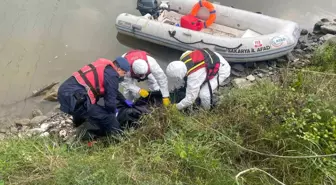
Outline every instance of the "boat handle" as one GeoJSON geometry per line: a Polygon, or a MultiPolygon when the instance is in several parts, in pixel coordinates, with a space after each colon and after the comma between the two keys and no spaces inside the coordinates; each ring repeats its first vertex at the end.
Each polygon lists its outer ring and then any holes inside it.
{"type": "Polygon", "coordinates": [[[142,26],[133,24],[132,26],[131,26],[133,31],[137,30],[141,30],[142,28],[142,26]]]}
{"type": "Polygon", "coordinates": [[[183,32],[183,34],[187,36],[191,36],[191,34],[186,32],[183,32]]]}

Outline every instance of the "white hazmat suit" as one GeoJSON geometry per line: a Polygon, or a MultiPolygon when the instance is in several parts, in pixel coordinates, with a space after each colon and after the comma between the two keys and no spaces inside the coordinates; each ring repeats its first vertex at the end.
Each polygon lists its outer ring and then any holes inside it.
{"type": "MultiPolygon", "coordinates": [[[[179,102],[176,106],[178,110],[183,109],[193,104],[198,96],[201,101],[201,106],[208,111],[211,107],[211,97],[208,84],[204,83],[206,79],[207,75],[206,69],[205,67],[200,69],[188,75],[187,80],[186,95],[184,99],[179,102]]],[[[231,72],[231,68],[227,61],[219,54],[217,52],[213,52],[218,56],[220,60],[221,65],[219,69],[218,73],[214,78],[209,81],[211,85],[212,92],[216,91],[219,84],[223,83],[224,80],[229,77],[231,72]]],[[[173,61],[167,66],[166,73],[168,77],[173,77],[177,78],[182,79],[186,76],[187,72],[187,68],[185,64],[181,61],[173,61]]],[[[189,50],[182,54],[182,56],[186,55],[193,52],[189,50]]]]}
{"type": "MultiPolygon", "coordinates": [[[[162,69],[155,59],[152,57],[147,55],[148,64],[151,72],[148,76],[148,79],[146,80],[148,87],[150,91],[161,91],[162,97],[169,97],[168,82],[167,77],[162,69]]],[[[121,82],[121,86],[125,89],[123,93],[126,99],[130,100],[134,100],[136,98],[140,97],[139,92],[141,88],[140,87],[136,85],[137,79],[132,78],[130,72],[128,72],[125,76],[123,82],[121,82]]],[[[136,60],[132,65],[132,70],[133,68],[134,72],[138,72],[143,73],[141,72],[147,71],[148,67],[147,65],[142,65],[145,63],[141,63],[141,65],[138,65],[136,60]]],[[[121,56],[125,57],[126,53],[121,56]]]]}

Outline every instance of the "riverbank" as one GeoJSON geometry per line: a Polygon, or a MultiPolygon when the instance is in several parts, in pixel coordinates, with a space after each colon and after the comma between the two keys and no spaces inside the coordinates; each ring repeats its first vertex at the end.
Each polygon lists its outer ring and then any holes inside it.
{"type": "MultiPolygon", "coordinates": [[[[227,89],[238,88],[244,88],[252,85],[261,80],[269,79],[274,82],[278,82],[280,77],[279,73],[282,70],[295,70],[303,68],[308,65],[310,65],[313,58],[313,52],[321,45],[328,40],[335,36],[336,30],[336,21],[324,19],[321,20],[314,25],[313,32],[309,33],[306,29],[301,32],[301,36],[298,43],[295,48],[291,53],[284,57],[268,61],[254,63],[238,64],[233,64],[231,75],[222,85],[227,89]]],[[[55,102],[56,106],[52,111],[43,115],[40,109],[36,109],[32,110],[31,117],[25,118],[10,118],[1,120],[0,135],[0,139],[6,138],[8,136],[18,136],[20,137],[36,135],[48,136],[52,134],[58,133],[64,137],[70,128],[70,133],[74,133],[71,129],[71,121],[70,116],[63,114],[59,111],[56,94],[59,85],[58,81],[53,83],[45,86],[38,90],[35,90],[29,98],[34,98],[38,97],[42,103],[49,102],[55,102]]]]}
{"type": "MultiPolygon", "coordinates": [[[[280,181],[286,184],[335,184],[336,161],[332,158],[316,158],[317,155],[328,155],[336,152],[335,135],[336,121],[335,92],[336,80],[335,47],[328,44],[336,42],[336,38],[322,32],[322,26],[317,26],[314,33],[303,33],[300,41],[291,55],[271,61],[244,65],[232,65],[232,76],[223,85],[220,95],[221,102],[216,109],[210,112],[199,112],[190,117],[174,110],[156,111],[151,115],[143,118],[141,128],[127,132],[126,137],[116,140],[109,140],[109,145],[98,143],[91,148],[79,143],[66,143],[73,135],[70,117],[56,110],[43,116],[40,111],[34,110],[31,118],[16,120],[14,125],[6,129],[2,137],[6,139],[0,145],[0,159],[1,177],[7,182],[15,184],[60,184],[64,183],[73,184],[190,184],[232,184],[236,182],[252,184],[276,184],[276,180],[259,170],[264,170],[280,181]],[[27,137],[31,139],[17,139],[27,137]],[[307,158],[302,156],[315,156],[307,158]]],[[[55,90],[47,94],[52,96],[55,90]]]]}

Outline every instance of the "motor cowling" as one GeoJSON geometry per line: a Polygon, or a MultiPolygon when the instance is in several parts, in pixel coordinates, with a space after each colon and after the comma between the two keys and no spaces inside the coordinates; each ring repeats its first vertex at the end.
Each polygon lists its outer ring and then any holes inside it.
{"type": "Polygon", "coordinates": [[[159,8],[157,0],[138,0],[137,3],[137,7],[136,9],[140,12],[142,16],[146,15],[148,13],[153,16],[154,15],[158,12],[158,8],[159,8]]]}

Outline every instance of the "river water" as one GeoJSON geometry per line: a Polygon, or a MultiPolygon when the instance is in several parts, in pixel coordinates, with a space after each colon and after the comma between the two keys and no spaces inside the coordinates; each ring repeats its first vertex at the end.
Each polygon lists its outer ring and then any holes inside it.
{"type": "MultiPolygon", "coordinates": [[[[181,52],[118,34],[114,26],[117,15],[124,12],[140,15],[135,8],[136,0],[111,1],[107,0],[0,0],[0,116],[19,115],[27,116],[32,108],[41,108],[46,111],[55,105],[47,103],[36,105],[41,99],[29,99],[25,101],[19,101],[30,95],[35,90],[56,81],[62,81],[85,64],[90,63],[98,57],[104,57],[112,59],[124,53],[131,48],[147,49],[160,63],[164,69],[168,62],[177,58],[181,52]]],[[[280,1],[272,0],[215,0],[225,5],[252,11],[260,11],[265,14],[298,22],[304,28],[311,29],[314,23],[318,20],[325,17],[335,19],[336,0],[322,0],[318,1],[308,0],[297,0],[293,1],[287,0],[280,1]]]]}

